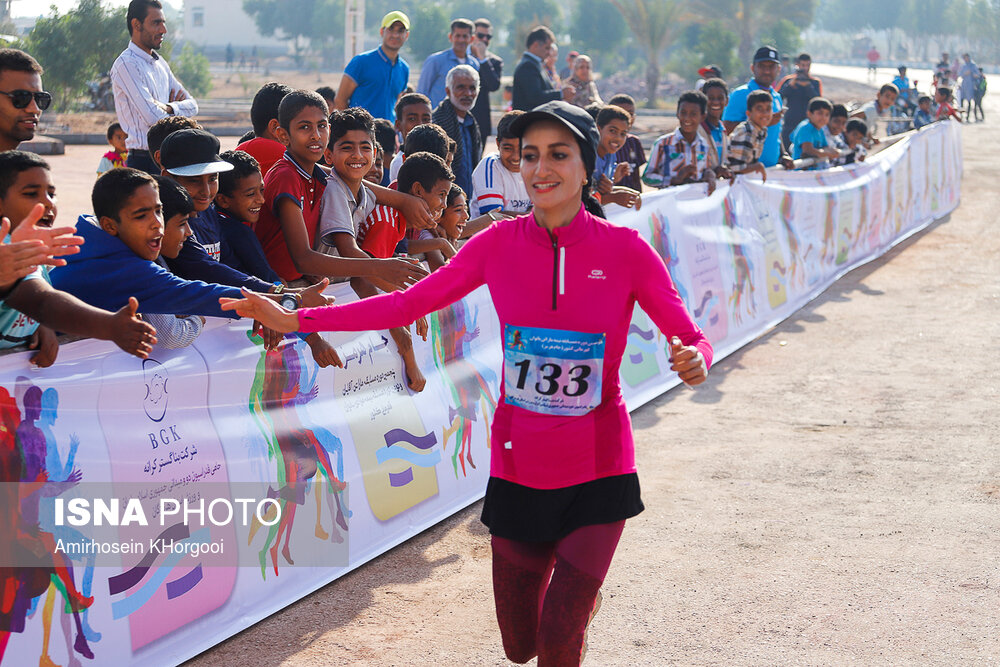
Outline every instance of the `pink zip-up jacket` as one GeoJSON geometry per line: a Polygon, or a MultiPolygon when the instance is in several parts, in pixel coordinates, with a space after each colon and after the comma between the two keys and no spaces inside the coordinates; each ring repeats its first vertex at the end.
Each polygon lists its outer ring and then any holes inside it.
{"type": "Polygon", "coordinates": [[[585,211],[582,206],[570,224],[550,232],[536,223],[533,213],[496,223],[470,239],[445,266],[403,292],[395,292],[347,304],[298,310],[300,328],[302,332],[379,330],[408,325],[421,316],[447,306],[482,285],[488,285],[502,329],[530,327],[605,335],[601,392],[598,406],[581,416],[543,414],[507,403],[504,388],[492,424],[491,475],[516,483],[539,489],[561,488],[609,476],[635,472],[634,444],[630,418],[621,392],[619,372],[634,306],[637,302],[667,337],[678,336],[685,345],[696,345],[710,366],[713,349],[684,306],[660,257],[636,231],[609,223],[585,211]]]}

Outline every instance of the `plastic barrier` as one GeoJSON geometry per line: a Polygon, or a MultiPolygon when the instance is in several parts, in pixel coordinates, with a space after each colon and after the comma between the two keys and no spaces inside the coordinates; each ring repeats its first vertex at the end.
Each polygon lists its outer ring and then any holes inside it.
{"type": "MultiPolygon", "coordinates": [[[[318,369],[303,342],[290,337],[272,354],[248,337],[247,322],[214,321],[193,346],[138,361],[97,340],[66,344],[52,369],[31,370],[25,352],[0,357],[0,449],[3,465],[0,626],[4,665],[36,664],[46,654],[58,664],[93,655],[96,664],[165,664],[189,658],[324,585],[482,497],[489,466],[488,425],[499,393],[500,331],[486,289],[430,316],[430,337],[415,347],[429,384],[418,396],[407,392],[398,355],[386,333],[327,334],[346,362],[345,369],[318,369]],[[249,517],[197,523],[164,500],[209,502],[216,511],[243,497],[255,499],[249,517]],[[119,498],[121,506],[100,508],[101,498],[119,498]]],[[[793,313],[842,275],[957,207],[962,166],[959,125],[942,122],[910,135],[866,163],[824,172],[771,173],[766,184],[744,178],[706,198],[702,186],[675,188],[647,195],[641,212],[613,210],[612,220],[639,229],[664,258],[678,288],[721,359],[793,313]]],[[[667,369],[666,339],[638,309],[632,322],[622,373],[627,400],[633,409],[677,384],[667,369]]],[[[351,298],[341,285],[337,297],[351,298]]]]}

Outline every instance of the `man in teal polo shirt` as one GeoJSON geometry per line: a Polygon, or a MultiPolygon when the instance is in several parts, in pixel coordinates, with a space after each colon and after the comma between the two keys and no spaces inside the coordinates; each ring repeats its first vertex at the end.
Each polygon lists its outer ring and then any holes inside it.
{"type": "Polygon", "coordinates": [[[780,71],[780,60],[777,50],[771,46],[764,46],[756,51],[752,67],[753,77],[748,83],[733,90],[723,114],[722,119],[727,133],[731,132],[739,123],[747,120],[747,98],[754,90],[765,90],[771,94],[773,115],[770,125],[767,129],[767,136],[760,160],[765,167],[770,167],[780,163],[788,169],[793,168],[793,161],[784,149],[780,141],[783,117],[783,109],[782,96],[772,87],[780,71]]]}
{"type": "Polygon", "coordinates": [[[406,14],[400,11],[391,11],[382,18],[381,26],[382,46],[354,56],[345,69],[334,103],[335,109],[345,109],[349,107],[362,107],[375,117],[395,122],[395,102],[408,84],[409,64],[398,55],[409,34],[410,22],[406,14]]]}

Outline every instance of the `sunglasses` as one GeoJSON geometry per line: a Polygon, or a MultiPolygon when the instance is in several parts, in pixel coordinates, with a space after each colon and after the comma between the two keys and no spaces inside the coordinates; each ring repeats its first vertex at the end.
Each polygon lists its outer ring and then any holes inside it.
{"type": "Polygon", "coordinates": [[[490,42],[492,38],[492,34],[477,33],[476,36],[479,40],[486,42],[490,42]]]}
{"type": "Polygon", "coordinates": [[[0,94],[5,95],[11,98],[13,106],[17,109],[24,109],[34,100],[39,110],[46,110],[51,104],[53,98],[51,94],[47,92],[35,92],[21,89],[10,92],[0,91],[0,94]]]}

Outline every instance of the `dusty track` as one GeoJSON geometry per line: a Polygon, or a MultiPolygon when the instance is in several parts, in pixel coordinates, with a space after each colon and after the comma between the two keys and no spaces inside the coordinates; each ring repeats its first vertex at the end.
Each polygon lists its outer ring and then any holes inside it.
{"type": "MultiPolygon", "coordinates": [[[[629,522],[605,587],[604,605],[593,626],[587,665],[817,665],[982,665],[1000,658],[1000,578],[996,557],[1000,518],[1000,465],[994,449],[999,431],[997,347],[1000,336],[1000,236],[997,231],[1000,124],[965,127],[965,175],[962,206],[949,217],[881,259],[848,275],[799,314],[715,367],[705,388],[676,390],[634,414],[640,472],[648,511],[629,522]]],[[[493,614],[488,540],[475,506],[197,658],[192,665],[505,665],[493,614]]],[[[66,203],[84,200],[80,163],[69,156],[51,160],[66,203]]],[[[81,209],[65,205],[60,218],[66,221],[81,209]]],[[[998,96],[990,96],[986,111],[998,108],[998,96]]]]}

